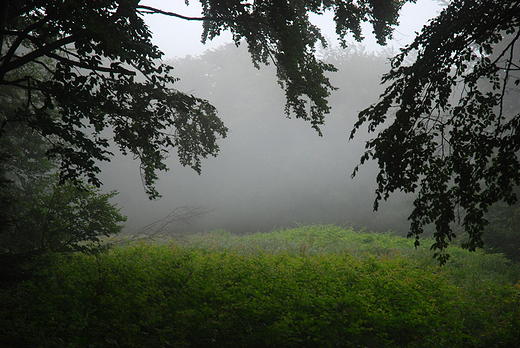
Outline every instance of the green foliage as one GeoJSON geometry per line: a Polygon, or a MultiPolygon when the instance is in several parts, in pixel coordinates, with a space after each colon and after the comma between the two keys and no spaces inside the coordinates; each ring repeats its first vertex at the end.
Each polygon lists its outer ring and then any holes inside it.
{"type": "MultiPolygon", "coordinates": [[[[81,189],[67,181],[61,183],[56,172],[58,162],[49,160],[45,154],[50,146],[47,140],[39,134],[17,123],[10,123],[3,126],[0,144],[3,158],[0,162],[0,175],[5,184],[0,188],[0,195],[2,202],[2,224],[0,228],[0,260],[2,264],[0,275],[17,277],[27,265],[46,252],[67,252],[76,251],[91,252],[98,251],[106,247],[100,240],[104,237],[119,233],[122,229],[121,223],[127,219],[119,213],[118,208],[109,202],[118,192],[102,193],[96,188],[86,185],[81,189]]],[[[15,100],[4,105],[8,106],[1,114],[7,117],[14,115],[12,106],[20,104],[15,100]]],[[[4,100],[9,99],[9,93],[3,90],[0,95],[4,100]]]]}
{"type": "Polygon", "coordinates": [[[409,236],[416,238],[417,245],[426,225],[434,224],[436,256],[442,264],[450,257],[444,252],[455,235],[452,224],[460,221],[468,238],[462,246],[472,251],[483,245],[482,235],[488,222],[485,214],[492,205],[500,201],[512,204],[518,200],[513,188],[520,183],[520,174],[518,125],[520,120],[517,90],[518,81],[517,70],[520,9],[518,1],[450,1],[438,17],[428,23],[414,41],[392,59],[390,70],[381,81],[390,83],[378,102],[361,112],[353,132],[366,123],[370,132],[378,131],[378,135],[366,143],[366,151],[361,160],[361,164],[370,159],[378,160],[378,169],[375,209],[381,199],[387,199],[393,191],[418,192],[410,218],[412,227],[409,236]]]}
{"type": "MultiPolygon", "coordinates": [[[[412,240],[396,236],[390,231],[386,233],[376,233],[356,230],[333,225],[318,225],[304,226],[298,228],[278,230],[268,233],[259,233],[243,236],[236,236],[222,230],[214,231],[208,234],[195,235],[175,241],[177,244],[191,248],[201,248],[220,252],[229,251],[247,255],[283,253],[294,256],[314,256],[324,254],[342,254],[347,253],[354,258],[363,258],[370,254],[382,258],[404,257],[408,259],[419,267],[438,268],[436,263],[432,258],[434,252],[429,247],[435,242],[430,239],[424,240],[421,246],[416,247],[412,240]]],[[[508,282],[514,283],[520,280],[520,265],[511,263],[501,254],[487,254],[481,249],[471,252],[456,246],[451,246],[447,249],[453,257],[445,264],[442,270],[449,275],[453,282],[459,285],[469,285],[476,284],[475,279],[503,284],[508,282]]]]}
{"type": "Polygon", "coordinates": [[[50,252],[85,252],[92,253],[101,251],[108,247],[103,238],[120,233],[123,227],[121,223],[127,219],[121,215],[118,208],[110,203],[110,199],[115,196],[118,192],[102,193],[90,186],[88,190],[80,189],[69,183],[58,185],[56,180],[45,186],[41,186],[42,191],[30,192],[11,185],[10,192],[18,194],[10,204],[10,224],[4,227],[0,234],[0,258],[2,265],[0,272],[1,276],[15,280],[30,277],[35,267],[46,266],[47,260],[41,256],[50,252]]]}
{"type": "Polygon", "coordinates": [[[324,253],[340,254],[347,252],[350,256],[361,257],[367,254],[393,256],[404,253],[410,253],[415,250],[412,241],[387,233],[375,234],[332,225],[319,225],[307,226],[303,225],[298,228],[277,230],[267,233],[256,233],[251,235],[237,236],[222,230],[217,230],[205,235],[194,235],[176,242],[191,247],[208,248],[219,251],[228,250],[247,254],[266,253],[286,253],[301,256],[309,256],[324,253]]]}
{"type": "Polygon", "coordinates": [[[100,248],[100,237],[116,234],[122,230],[121,222],[126,220],[115,206],[111,205],[109,201],[118,192],[104,194],[93,188],[89,190],[81,190],[71,184],[64,184],[45,188],[51,192],[33,195],[28,201],[19,202],[19,213],[14,231],[7,234],[0,240],[2,248],[10,253],[24,253],[37,250],[44,251],[94,251],[100,248]]]}
{"type": "Polygon", "coordinates": [[[126,221],[117,208],[108,201],[118,193],[114,191],[107,194],[100,193],[97,189],[82,190],[71,184],[55,185],[44,187],[44,191],[36,193],[20,192],[24,199],[11,202],[12,208],[16,214],[12,219],[11,226],[6,227],[0,235],[0,249],[2,253],[12,254],[51,251],[94,251],[100,248],[100,237],[116,234],[122,230],[121,222],[126,221]]]}
{"type": "MultiPolygon", "coordinates": [[[[13,289],[0,291],[0,333],[5,347],[24,346],[54,347],[117,346],[147,346],[180,347],[201,346],[224,347],[232,346],[267,347],[512,347],[520,340],[520,288],[517,283],[474,280],[475,286],[457,285],[451,273],[437,266],[420,265],[411,258],[386,254],[354,257],[346,251],[320,252],[305,255],[281,250],[249,252],[263,239],[282,242],[283,238],[301,241],[313,237],[317,244],[333,246],[328,242],[346,240],[355,248],[362,245],[384,244],[388,247],[404,248],[405,238],[396,239],[386,235],[371,235],[328,226],[303,226],[297,229],[244,237],[243,248],[218,247],[215,243],[225,242],[234,237],[222,230],[198,239],[198,247],[181,246],[175,243],[160,245],[140,244],[111,250],[107,253],[97,255],[79,254],[56,257],[52,268],[40,280],[21,284],[13,289]],[[200,244],[207,238],[209,242],[207,246],[200,244]]],[[[475,255],[461,249],[462,254],[475,255]]],[[[453,253],[452,261],[460,257],[453,253]]]]}

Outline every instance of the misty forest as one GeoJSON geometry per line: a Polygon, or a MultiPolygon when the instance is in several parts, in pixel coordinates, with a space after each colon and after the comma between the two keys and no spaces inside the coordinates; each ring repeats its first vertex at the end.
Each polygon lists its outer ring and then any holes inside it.
{"type": "Polygon", "coordinates": [[[129,0],[64,1],[38,0],[6,1],[0,8],[0,347],[518,347],[520,340],[520,126],[520,1],[466,0],[439,1],[439,13],[401,50],[388,46],[407,0],[327,1],[201,1],[201,17],[191,17],[129,0]],[[204,43],[229,30],[234,41],[195,55],[173,58],[163,56],[144,20],[149,16],[165,16],[172,21],[202,21],[204,43]],[[339,45],[330,45],[309,17],[331,12],[339,45]],[[368,22],[381,49],[373,52],[364,46],[361,25],[368,22]]]}
{"type": "Polygon", "coordinates": [[[364,150],[364,139],[360,136],[350,142],[348,137],[360,110],[378,97],[383,91],[379,79],[388,66],[386,57],[363,51],[362,46],[325,51],[325,60],[335,65],[340,71],[331,76],[332,84],[338,88],[329,99],[332,111],[322,128],[322,138],[304,121],[286,118],[284,114],[285,98],[271,66],[256,69],[252,64],[246,47],[230,44],[196,57],[189,57],[167,62],[175,68],[175,75],[181,79],[174,84],[180,89],[189,91],[212,102],[228,130],[227,137],[219,142],[220,151],[218,157],[205,159],[200,174],[179,164],[174,155],[167,160],[170,170],[162,175],[156,186],[162,197],[151,202],[143,193],[138,164],[129,157],[119,156],[103,165],[100,177],[106,189],[115,189],[120,193],[113,200],[129,218],[125,225],[130,232],[167,216],[175,207],[204,205],[206,213],[187,224],[176,226],[180,232],[210,231],[219,227],[237,235],[252,232],[266,232],[278,228],[295,227],[301,224],[335,224],[376,231],[400,230],[404,237],[409,227],[406,219],[413,201],[404,197],[394,197],[374,213],[375,168],[365,167],[353,181],[350,177],[364,150]],[[369,74],[363,67],[370,63],[369,74]]]}

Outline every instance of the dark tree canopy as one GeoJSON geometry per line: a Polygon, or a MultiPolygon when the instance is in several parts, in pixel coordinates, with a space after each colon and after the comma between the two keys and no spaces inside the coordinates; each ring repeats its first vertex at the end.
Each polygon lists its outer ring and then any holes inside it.
{"type": "Polygon", "coordinates": [[[0,6],[0,40],[2,47],[0,59],[0,85],[7,85],[24,92],[25,101],[14,117],[0,116],[0,137],[5,124],[16,122],[22,123],[49,139],[53,143],[47,154],[61,159],[61,176],[63,180],[75,180],[85,175],[90,183],[99,186],[97,161],[107,161],[112,154],[107,149],[112,139],[124,154],[130,154],[141,161],[143,182],[150,197],[159,195],[154,186],[158,170],[166,170],[164,159],[174,147],[182,164],[201,171],[201,159],[218,153],[217,139],[226,136],[226,128],[218,117],[215,108],[207,101],[174,89],[176,78],[172,76],[173,68],[161,63],[162,52],[150,42],[152,36],[143,19],[144,14],[166,15],[187,20],[204,20],[203,41],[214,38],[224,30],[230,30],[236,43],[247,42],[254,64],[273,62],[276,66],[278,79],[287,96],[286,111],[306,120],[318,131],[329,108],[326,99],[333,88],[325,74],[336,69],[316,58],[315,51],[317,42],[325,42],[318,28],[309,22],[309,13],[321,13],[326,10],[334,11],[338,36],[344,41],[347,34],[352,33],[356,39],[361,40],[360,22],[371,22],[380,43],[384,43],[397,22],[398,12],[405,1],[391,0],[341,1],[211,1],[201,0],[203,15],[198,18],[191,18],[142,5],[136,0],[101,0],[81,1],[28,0],[22,1],[6,0],[0,6]],[[39,65],[46,72],[38,76],[25,73],[27,67],[39,65]]]}
{"type": "Polygon", "coordinates": [[[487,223],[486,213],[493,204],[503,201],[509,205],[518,200],[514,188],[520,184],[520,165],[518,156],[520,148],[520,99],[518,86],[520,82],[520,55],[519,46],[520,2],[509,0],[457,0],[449,3],[439,16],[427,24],[413,42],[392,59],[390,71],[382,79],[388,86],[378,102],[361,112],[354,131],[366,123],[370,132],[377,132],[377,136],[366,143],[366,152],[360,162],[375,159],[379,166],[375,206],[396,190],[418,193],[410,218],[412,227],[409,236],[415,237],[417,244],[425,226],[433,223],[435,227],[435,242],[433,246],[441,263],[449,257],[443,251],[455,236],[453,224],[460,222],[468,237],[463,246],[472,250],[482,246],[482,234],[487,223]]]}

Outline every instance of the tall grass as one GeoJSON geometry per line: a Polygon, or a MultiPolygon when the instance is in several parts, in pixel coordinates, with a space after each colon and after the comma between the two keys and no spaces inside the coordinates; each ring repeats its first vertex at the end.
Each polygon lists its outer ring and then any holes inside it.
{"type": "Polygon", "coordinates": [[[97,256],[83,254],[56,257],[54,266],[37,281],[24,283],[15,288],[0,291],[0,335],[3,347],[334,347],[514,347],[520,340],[520,288],[517,265],[508,265],[502,256],[468,252],[455,248],[450,251],[453,255],[446,267],[438,267],[432,260],[427,245],[416,250],[411,241],[387,233],[373,234],[336,226],[317,225],[238,237],[222,230],[175,240],[161,240],[154,244],[141,243],[119,247],[97,256]]]}
{"type": "MultiPolygon", "coordinates": [[[[501,254],[487,254],[482,250],[471,252],[456,246],[449,246],[448,251],[451,257],[445,266],[439,268],[430,248],[433,242],[431,239],[423,239],[420,246],[416,249],[413,240],[394,235],[391,231],[384,233],[376,233],[364,231],[356,231],[351,228],[333,225],[302,225],[297,228],[276,230],[268,233],[258,233],[242,236],[234,235],[224,230],[218,230],[208,233],[182,237],[174,241],[179,245],[190,248],[199,248],[216,251],[231,251],[246,255],[256,255],[260,253],[284,253],[290,255],[309,256],[323,254],[341,254],[345,253],[355,258],[374,257],[382,258],[403,257],[413,262],[419,267],[435,269],[439,272],[444,272],[458,285],[475,283],[475,281],[491,281],[499,283],[517,283],[520,279],[520,265],[511,263],[501,254]]],[[[164,239],[159,243],[169,243],[172,239],[164,239]]]]}

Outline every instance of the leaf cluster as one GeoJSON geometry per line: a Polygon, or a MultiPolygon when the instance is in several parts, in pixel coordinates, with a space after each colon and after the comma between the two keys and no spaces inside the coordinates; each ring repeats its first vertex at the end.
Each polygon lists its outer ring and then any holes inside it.
{"type": "Polygon", "coordinates": [[[455,235],[453,224],[460,222],[469,239],[462,245],[471,250],[483,246],[482,235],[487,222],[485,214],[494,203],[502,200],[511,205],[518,200],[513,188],[520,183],[520,174],[518,125],[520,120],[518,101],[518,47],[520,16],[520,5],[518,1],[452,1],[437,18],[430,21],[412,43],[390,61],[392,68],[382,79],[388,86],[378,102],[361,112],[351,136],[365,123],[370,131],[379,134],[366,143],[366,151],[361,160],[361,164],[372,158],[378,162],[379,170],[374,208],[394,191],[418,192],[410,218],[412,227],[408,236],[415,237],[417,245],[426,225],[435,225],[435,242],[433,246],[442,264],[450,257],[443,252],[455,235]]]}
{"type": "Polygon", "coordinates": [[[391,0],[377,1],[261,1],[245,2],[233,0],[225,1],[201,0],[204,18],[211,19],[204,21],[203,43],[217,36],[224,30],[230,30],[237,45],[244,40],[247,44],[254,64],[258,67],[260,63],[268,64],[272,62],[276,65],[279,82],[286,94],[286,113],[289,117],[293,112],[297,117],[309,121],[321,136],[320,125],[324,125],[324,118],[330,111],[327,99],[334,88],[325,73],[338,70],[332,65],[324,62],[316,57],[316,47],[319,41],[326,48],[327,43],[319,28],[310,21],[309,14],[321,15],[326,11],[333,11],[337,36],[346,48],[346,36],[352,34],[357,41],[362,41],[361,22],[370,22],[373,26],[375,34],[380,44],[386,44],[386,39],[392,36],[393,26],[397,24],[398,13],[404,2],[391,0]]]}
{"type": "MultiPolygon", "coordinates": [[[[181,163],[200,172],[201,158],[218,153],[217,138],[226,136],[226,129],[216,114],[216,110],[206,101],[172,89],[172,85],[176,80],[171,74],[172,68],[157,60],[163,55],[151,41],[151,34],[136,6],[136,1],[105,1],[92,2],[68,1],[61,3],[50,1],[28,1],[13,9],[1,32],[5,46],[0,61],[0,83],[22,91],[23,104],[17,118],[3,118],[2,124],[19,122],[54,142],[47,155],[59,158],[61,162],[61,180],[80,183],[79,178],[86,176],[91,184],[100,186],[98,161],[107,161],[112,154],[108,149],[112,140],[124,154],[130,154],[141,161],[143,183],[150,198],[159,196],[154,187],[158,170],[167,170],[164,160],[172,149],[176,149],[181,163]],[[23,68],[32,64],[44,71],[43,77],[33,71],[24,72],[23,68]]],[[[2,9],[12,9],[7,2],[2,9]]]]}

